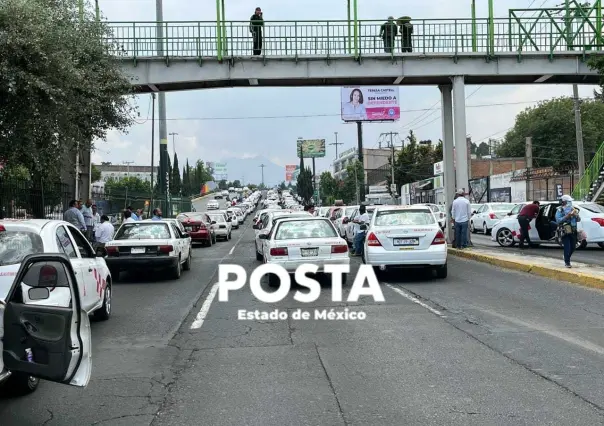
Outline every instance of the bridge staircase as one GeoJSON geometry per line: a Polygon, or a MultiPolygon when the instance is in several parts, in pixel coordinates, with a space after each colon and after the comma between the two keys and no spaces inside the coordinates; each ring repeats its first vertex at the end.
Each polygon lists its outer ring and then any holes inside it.
{"type": "Polygon", "coordinates": [[[592,160],[586,169],[584,174],[573,190],[573,198],[577,200],[582,200],[595,202],[604,206],[604,143],[602,143],[592,160]]]}

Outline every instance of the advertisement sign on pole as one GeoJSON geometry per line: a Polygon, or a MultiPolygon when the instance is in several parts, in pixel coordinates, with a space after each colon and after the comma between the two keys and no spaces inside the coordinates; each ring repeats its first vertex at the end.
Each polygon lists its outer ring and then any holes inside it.
{"type": "Polygon", "coordinates": [[[227,168],[227,164],[223,162],[217,162],[213,163],[213,177],[217,180],[223,180],[227,179],[228,175],[227,168]]]}
{"type": "Polygon", "coordinates": [[[304,158],[320,158],[325,157],[326,153],[326,143],[325,139],[307,140],[298,139],[297,144],[297,155],[299,159],[301,150],[304,158]]]}
{"type": "Polygon", "coordinates": [[[287,165],[285,166],[286,172],[286,179],[285,177],[286,182],[290,182],[295,179],[293,177],[297,167],[294,163],[294,165],[287,165]]]}
{"type": "Polygon", "coordinates": [[[444,173],[444,161],[439,161],[441,162],[434,163],[434,176],[436,176],[440,175],[444,173]]]}
{"type": "Polygon", "coordinates": [[[341,89],[341,118],[345,121],[363,121],[367,122],[376,121],[397,121],[400,119],[399,86],[348,86],[341,89]]]}

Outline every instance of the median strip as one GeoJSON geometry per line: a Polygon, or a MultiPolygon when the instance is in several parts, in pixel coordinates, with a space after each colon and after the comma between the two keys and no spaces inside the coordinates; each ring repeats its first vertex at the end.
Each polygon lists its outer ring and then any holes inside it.
{"type": "Polygon", "coordinates": [[[517,255],[495,252],[497,253],[490,253],[478,252],[471,249],[458,250],[460,249],[449,248],[449,254],[459,257],[493,265],[503,268],[528,273],[555,280],[559,280],[587,287],[599,289],[604,289],[604,269],[591,265],[573,262],[573,268],[568,269],[563,266],[558,267],[551,262],[562,262],[562,260],[556,260],[551,258],[539,257],[526,257],[519,259],[517,255]]]}

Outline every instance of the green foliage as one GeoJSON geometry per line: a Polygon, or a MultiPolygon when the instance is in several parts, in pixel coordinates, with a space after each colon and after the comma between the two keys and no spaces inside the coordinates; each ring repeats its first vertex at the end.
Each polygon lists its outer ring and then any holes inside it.
{"type": "Polygon", "coordinates": [[[279,189],[283,190],[287,189],[287,185],[286,185],[285,181],[282,181],[279,185],[279,189]]]}
{"type": "MultiPolygon", "coordinates": [[[[517,115],[514,127],[505,135],[505,139],[499,148],[497,154],[501,157],[525,157],[526,137],[532,137],[534,167],[541,167],[552,166],[557,169],[577,168],[577,156],[574,117],[574,103],[572,98],[562,97],[542,102],[534,107],[529,107],[517,115]]],[[[581,105],[581,112],[585,158],[588,164],[599,146],[604,140],[604,103],[596,100],[582,100],[581,105]]]]}
{"type": "Polygon", "coordinates": [[[313,190],[312,173],[310,168],[302,168],[300,171],[297,182],[297,193],[302,199],[305,205],[310,205],[313,198],[313,190]]]}
{"type": "Polygon", "coordinates": [[[150,182],[145,181],[137,177],[127,177],[119,179],[113,178],[109,178],[105,183],[105,192],[111,195],[112,194],[117,193],[122,194],[126,192],[126,191],[136,193],[148,193],[151,189],[150,182]]]}
{"type": "Polygon", "coordinates": [[[321,199],[324,205],[330,205],[334,203],[337,198],[338,192],[338,183],[329,171],[324,171],[320,176],[320,193],[321,199]]]}
{"type": "Polygon", "coordinates": [[[346,166],[346,177],[339,184],[339,190],[336,195],[338,199],[342,199],[347,204],[357,203],[360,198],[360,193],[361,191],[365,192],[364,183],[364,169],[362,163],[356,158],[354,162],[346,166]],[[358,193],[359,197],[356,197],[358,193]]]}
{"type": "Polygon", "coordinates": [[[218,182],[218,188],[221,190],[227,190],[229,187],[226,180],[223,179],[218,182]]]}
{"type": "Polygon", "coordinates": [[[90,148],[94,139],[104,139],[108,130],[115,128],[124,132],[132,123],[132,108],[127,95],[131,90],[130,82],[125,78],[114,55],[119,54],[119,46],[108,44],[110,31],[107,24],[95,22],[93,14],[87,14],[81,22],[76,1],[68,0],[3,0],[0,9],[0,106],[0,159],[3,163],[24,165],[34,175],[49,177],[58,176],[63,165],[58,159],[65,157],[67,152],[73,152],[78,144],[83,149],[90,148]]]}
{"type": "Polygon", "coordinates": [[[182,191],[182,183],[178,161],[178,156],[175,154],[173,166],[171,172],[172,179],[170,184],[171,194],[176,195],[180,194],[182,191]]]}
{"type": "Polygon", "coordinates": [[[594,94],[595,98],[600,101],[604,101],[604,58],[600,55],[593,55],[589,58],[587,63],[591,70],[597,71],[600,77],[599,84],[601,89],[599,92],[595,89],[594,94]]]}
{"type": "Polygon", "coordinates": [[[101,180],[101,174],[100,170],[95,166],[97,165],[92,164],[91,167],[91,182],[97,182],[101,180]]]}
{"type": "Polygon", "coordinates": [[[239,180],[235,180],[232,182],[232,186],[236,188],[240,188],[244,186],[242,184],[239,180]]]}
{"type": "MultiPolygon", "coordinates": [[[[443,145],[441,140],[437,145],[417,145],[415,137],[412,131],[407,138],[408,143],[396,154],[394,170],[395,177],[394,182],[398,188],[402,185],[433,177],[433,164],[443,160],[443,145]]],[[[387,183],[392,184],[392,180],[390,176],[387,183]]]]}

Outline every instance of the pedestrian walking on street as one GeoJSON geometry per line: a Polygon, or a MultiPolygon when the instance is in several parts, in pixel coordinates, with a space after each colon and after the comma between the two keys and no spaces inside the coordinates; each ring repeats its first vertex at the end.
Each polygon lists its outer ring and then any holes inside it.
{"type": "Polygon", "coordinates": [[[354,243],[353,248],[354,252],[353,256],[361,256],[363,249],[363,244],[367,228],[367,224],[369,223],[369,217],[366,211],[366,206],[362,204],[359,208],[359,216],[353,220],[355,228],[354,243]]]}
{"type": "Polygon", "coordinates": [[[539,201],[534,201],[531,203],[526,205],[521,209],[517,218],[520,228],[521,232],[519,237],[520,241],[519,248],[524,249],[525,248],[524,241],[527,240],[527,246],[530,247],[532,243],[531,242],[529,234],[529,225],[531,221],[537,217],[539,213],[540,205],[539,201]]]}
{"type": "Polygon", "coordinates": [[[397,22],[400,27],[401,41],[401,52],[412,52],[412,42],[413,26],[411,23],[411,18],[407,16],[399,18],[397,22]]]}
{"type": "Polygon", "coordinates": [[[580,219],[578,210],[574,208],[572,204],[573,200],[569,195],[563,195],[561,199],[561,206],[557,209],[555,218],[558,225],[558,232],[564,248],[564,260],[566,268],[571,268],[570,259],[576,248],[577,238],[577,223],[582,219],[580,219]]]}
{"type": "Polygon", "coordinates": [[[452,213],[455,229],[455,238],[456,248],[460,249],[464,249],[468,247],[468,226],[471,215],[471,205],[469,201],[465,196],[465,192],[462,188],[457,191],[457,197],[452,204],[452,213]]]}
{"type": "Polygon", "coordinates": [[[380,33],[380,37],[382,38],[384,45],[384,53],[392,53],[395,42],[396,37],[398,33],[398,29],[393,17],[394,16],[389,16],[388,21],[381,26],[380,33]]]}
{"type": "Polygon", "coordinates": [[[79,202],[76,200],[71,200],[69,204],[69,208],[65,211],[64,216],[64,221],[69,222],[77,228],[84,233],[87,229],[83,214],[82,213],[79,208],[79,202]]]}
{"type": "Polygon", "coordinates": [[[253,55],[257,56],[262,54],[261,53],[263,42],[263,35],[262,33],[264,25],[263,14],[260,7],[257,7],[254,14],[250,17],[250,32],[252,33],[253,43],[253,55]]]}

